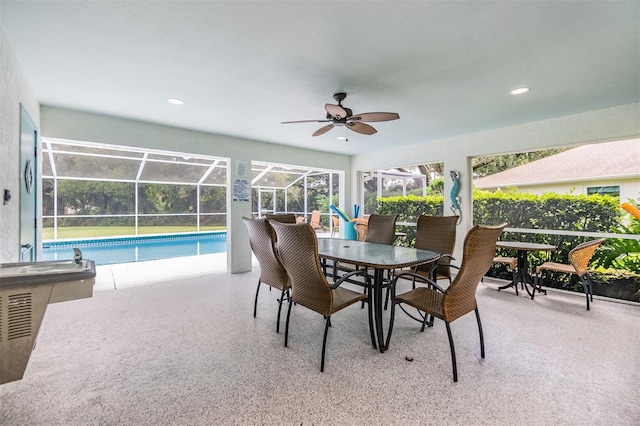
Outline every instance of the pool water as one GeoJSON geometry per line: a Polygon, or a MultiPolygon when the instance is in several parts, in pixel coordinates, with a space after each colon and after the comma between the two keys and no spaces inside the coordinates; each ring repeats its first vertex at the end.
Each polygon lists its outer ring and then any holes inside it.
{"type": "Polygon", "coordinates": [[[217,232],[131,237],[118,237],[114,238],[53,241],[43,241],[42,260],[48,261],[73,259],[74,253],[73,248],[77,246],[82,252],[83,258],[93,260],[96,265],[103,265],[144,261],[210,254],[226,252],[226,231],[217,232]]]}

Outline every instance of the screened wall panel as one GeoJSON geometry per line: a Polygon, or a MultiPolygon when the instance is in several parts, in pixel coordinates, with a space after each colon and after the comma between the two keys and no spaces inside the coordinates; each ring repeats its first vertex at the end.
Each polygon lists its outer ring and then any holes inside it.
{"type": "Polygon", "coordinates": [[[196,165],[181,163],[173,163],[146,161],[143,171],[140,177],[140,181],[155,182],[197,183],[208,169],[208,165],[196,165]]]}
{"type": "Polygon", "coordinates": [[[201,186],[200,191],[200,213],[226,213],[226,187],[219,187],[201,186]]]}
{"type": "Polygon", "coordinates": [[[43,138],[43,179],[42,183],[44,239],[59,238],[59,231],[64,230],[62,238],[71,233],[75,234],[74,227],[91,226],[104,229],[107,235],[127,235],[140,233],[197,231],[206,229],[218,229],[226,227],[226,170],[227,160],[214,157],[171,152],[164,152],[43,138]]]}
{"type": "Polygon", "coordinates": [[[56,172],[58,176],[92,179],[102,179],[135,180],[139,169],[140,161],[122,158],[80,156],[73,154],[64,154],[54,153],[53,157],[56,167],[56,172]]]}
{"type": "Polygon", "coordinates": [[[222,164],[215,167],[207,176],[203,182],[205,184],[209,184],[222,185],[226,187],[226,176],[227,178],[226,169],[226,162],[222,162],[222,164]]]}
{"type": "Polygon", "coordinates": [[[169,214],[196,213],[198,200],[197,197],[197,189],[195,185],[180,185],[160,184],[140,183],[138,189],[138,214],[169,214]]]}

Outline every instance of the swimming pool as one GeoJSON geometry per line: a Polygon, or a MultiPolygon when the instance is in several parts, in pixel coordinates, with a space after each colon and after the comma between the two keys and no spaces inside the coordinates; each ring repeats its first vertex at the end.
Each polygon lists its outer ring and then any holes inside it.
{"type": "Polygon", "coordinates": [[[74,253],[73,248],[77,246],[82,252],[83,258],[93,260],[96,265],[103,265],[164,259],[226,252],[226,231],[217,231],[215,232],[208,232],[162,235],[152,235],[128,237],[119,237],[96,239],[48,241],[43,242],[42,260],[48,261],[73,259],[74,253]]]}

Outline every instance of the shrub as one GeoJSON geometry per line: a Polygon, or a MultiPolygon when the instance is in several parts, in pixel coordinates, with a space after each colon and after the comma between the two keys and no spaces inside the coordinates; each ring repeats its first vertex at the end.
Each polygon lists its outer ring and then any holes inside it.
{"type": "MultiPolygon", "coordinates": [[[[493,192],[474,190],[473,211],[473,222],[493,225],[507,221],[509,228],[527,228],[532,229],[595,232],[635,233],[636,229],[632,229],[621,224],[621,213],[617,198],[604,195],[579,195],[548,193],[541,195],[522,193],[509,189],[505,191],[493,192]]],[[[422,214],[433,215],[442,215],[444,208],[444,196],[408,196],[406,197],[387,197],[378,199],[376,213],[381,214],[389,214],[398,213],[398,222],[417,222],[417,218],[422,214]]],[[[553,253],[533,252],[529,254],[530,265],[534,266],[548,260],[567,264],[569,251],[579,244],[592,238],[557,235],[510,232],[505,232],[500,239],[532,242],[555,245],[557,249],[553,253]]],[[[629,254],[638,251],[639,241],[630,240],[609,239],[596,253],[592,266],[605,265],[637,272],[640,265],[640,256],[629,254]],[[610,259],[605,263],[598,263],[604,258],[610,259]]],[[[582,292],[582,285],[574,278],[570,279],[568,275],[551,274],[552,281],[548,285],[582,292]]],[[[614,273],[615,269],[600,269],[593,284],[602,290],[612,286],[607,279],[613,284],[620,273],[614,273]]],[[[511,275],[503,265],[498,265],[491,268],[487,275],[506,279],[510,279],[511,275]]],[[[407,238],[399,243],[406,246],[413,246],[415,239],[415,227],[397,227],[401,232],[407,232],[407,238]]],[[[640,289],[640,275],[629,274],[625,279],[640,289]]],[[[497,255],[508,256],[514,254],[504,249],[497,249],[497,255]]]]}
{"type": "MultiPolygon", "coordinates": [[[[512,190],[494,192],[474,190],[473,211],[473,222],[491,225],[507,222],[509,227],[548,230],[603,232],[618,225],[621,216],[616,197],[597,195],[579,195],[548,193],[541,195],[523,193],[512,190]]],[[[398,213],[398,222],[416,222],[420,214],[435,215],[442,215],[444,210],[444,196],[398,196],[378,198],[376,214],[389,214],[398,213]]],[[[551,254],[551,260],[566,263],[568,259],[568,253],[573,247],[591,238],[555,235],[506,232],[501,239],[532,242],[555,245],[558,249],[551,254]]],[[[407,237],[401,244],[411,246],[415,239],[415,227],[399,227],[401,231],[407,233],[407,237]]],[[[546,260],[546,253],[531,253],[532,264],[546,260]]],[[[499,255],[507,255],[507,251],[501,250],[499,255]]]]}

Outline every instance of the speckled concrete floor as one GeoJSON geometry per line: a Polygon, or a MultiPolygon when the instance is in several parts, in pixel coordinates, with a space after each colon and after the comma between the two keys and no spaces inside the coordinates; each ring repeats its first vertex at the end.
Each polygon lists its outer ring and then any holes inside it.
{"type": "Polygon", "coordinates": [[[283,335],[275,334],[276,292],[261,291],[257,319],[251,315],[258,272],[231,275],[224,273],[224,265],[204,267],[202,261],[185,259],[149,265],[147,274],[133,266],[104,270],[92,298],[49,305],[24,379],[0,386],[0,424],[5,425],[363,425],[471,424],[476,425],[569,424],[640,425],[640,368],[640,306],[596,300],[587,313],[583,297],[554,292],[532,300],[511,291],[497,292],[495,283],[480,284],[477,295],[485,333],[486,358],[481,361],[474,315],[467,315],[452,324],[458,359],[459,383],[453,383],[445,325],[441,322],[420,334],[418,324],[399,313],[390,349],[382,355],[370,346],[366,312],[355,305],[335,315],[329,332],[326,371],[319,373],[320,354],[324,324],[320,316],[298,306],[293,308],[289,348],[283,348],[283,335]]]}

